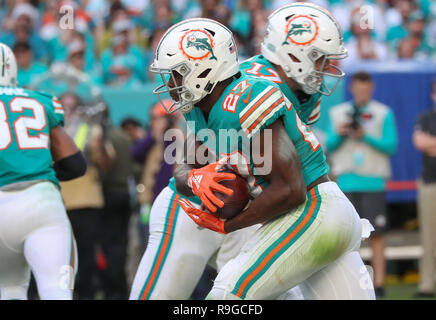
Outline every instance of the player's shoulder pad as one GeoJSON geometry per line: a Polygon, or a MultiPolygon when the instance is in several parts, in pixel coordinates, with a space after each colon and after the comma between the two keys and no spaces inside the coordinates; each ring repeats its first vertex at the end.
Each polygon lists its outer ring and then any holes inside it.
{"type": "Polygon", "coordinates": [[[64,110],[60,101],[57,97],[44,91],[33,91],[36,95],[41,97],[44,101],[43,101],[46,108],[50,108],[53,109],[54,113],[59,114],[64,114],[64,110]]]}
{"type": "MultiPolygon", "coordinates": [[[[270,95],[274,93],[274,96],[278,96],[283,97],[283,94],[280,89],[278,85],[270,81],[258,77],[245,74],[235,86],[233,87],[232,92],[240,95],[242,99],[238,99],[238,106],[244,107],[256,101],[262,100],[263,103],[270,95]]],[[[258,105],[261,105],[260,101],[258,105]]]]}
{"type": "Polygon", "coordinates": [[[267,80],[248,76],[244,78],[249,86],[242,95],[238,102],[238,110],[239,118],[242,129],[246,132],[248,137],[250,137],[256,133],[261,126],[278,113],[286,106],[285,98],[279,87],[274,83],[267,80]]]}
{"type": "Polygon", "coordinates": [[[51,99],[53,98],[53,95],[44,91],[35,91],[37,90],[33,91],[32,92],[38,95],[42,96],[46,98],[51,99]]]}
{"type": "Polygon", "coordinates": [[[242,69],[241,71],[243,71],[244,67],[247,66],[251,66],[251,63],[254,59],[255,61],[256,56],[255,56],[248,58],[243,61],[242,60],[239,64],[241,70],[242,69]]]}

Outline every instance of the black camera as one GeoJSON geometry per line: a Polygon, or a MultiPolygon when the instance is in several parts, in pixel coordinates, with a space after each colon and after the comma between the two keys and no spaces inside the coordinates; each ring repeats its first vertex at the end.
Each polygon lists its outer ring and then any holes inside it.
{"type": "Polygon", "coordinates": [[[361,126],[361,117],[362,113],[361,108],[360,108],[353,104],[353,109],[351,113],[349,113],[350,119],[351,117],[350,127],[354,130],[356,130],[360,128],[361,126]]]}

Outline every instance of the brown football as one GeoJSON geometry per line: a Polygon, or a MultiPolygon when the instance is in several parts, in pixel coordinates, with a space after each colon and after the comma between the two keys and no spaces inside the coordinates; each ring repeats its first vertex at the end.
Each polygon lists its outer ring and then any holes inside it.
{"type": "Polygon", "coordinates": [[[223,180],[218,183],[234,191],[232,195],[230,196],[217,191],[215,191],[215,195],[224,202],[224,206],[221,208],[217,207],[217,211],[214,214],[221,218],[226,219],[231,218],[242,212],[242,211],[246,206],[250,199],[249,187],[247,181],[241,176],[230,169],[225,167],[219,171],[222,172],[227,172],[234,173],[237,177],[233,180],[223,180]]]}

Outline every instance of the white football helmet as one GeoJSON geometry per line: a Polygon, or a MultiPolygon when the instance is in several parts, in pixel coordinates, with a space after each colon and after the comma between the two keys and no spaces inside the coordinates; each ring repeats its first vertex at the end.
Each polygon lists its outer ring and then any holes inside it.
{"type": "Polygon", "coordinates": [[[6,45],[0,42],[0,86],[15,87],[17,86],[17,65],[15,56],[11,49],[6,45]]]}
{"type": "Polygon", "coordinates": [[[323,71],[327,59],[339,60],[347,57],[347,50],[344,46],[342,29],[334,17],[326,10],[312,3],[297,2],[282,7],[273,12],[269,17],[261,47],[262,55],[271,62],[280,66],[289,78],[293,79],[301,85],[303,91],[308,94],[320,93],[329,96],[334,90],[345,73],[339,68],[332,64],[328,67],[332,72],[323,71]],[[333,87],[329,89],[323,81],[323,76],[329,76],[337,78],[333,87]],[[320,71],[316,70],[315,63],[319,58],[323,59],[320,71]]]}
{"type": "Polygon", "coordinates": [[[152,92],[158,95],[161,102],[164,98],[160,95],[170,94],[175,102],[169,107],[162,103],[166,110],[171,113],[177,110],[187,113],[191,111],[195,104],[212,91],[218,82],[225,80],[239,72],[238,55],[232,32],[225,26],[211,19],[199,18],[195,18],[182,21],[169,28],[162,37],[156,50],[154,60],[150,67],[150,71],[161,75],[163,83],[152,92]],[[182,81],[177,87],[174,71],[182,76],[182,81]],[[171,77],[173,85],[171,88],[168,83],[171,77]]]}

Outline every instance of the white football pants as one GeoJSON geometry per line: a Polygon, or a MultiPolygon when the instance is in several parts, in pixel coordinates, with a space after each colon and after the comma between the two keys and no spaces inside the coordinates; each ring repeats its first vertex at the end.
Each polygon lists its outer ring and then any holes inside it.
{"type": "Polygon", "coordinates": [[[12,299],[27,299],[27,291],[30,279],[30,270],[34,274],[40,298],[49,300],[66,299],[72,299],[74,280],[78,262],[75,242],[71,227],[65,210],[60,192],[52,182],[41,182],[20,191],[0,191],[0,296],[1,300],[12,299]]]}
{"type": "MultiPolygon", "coordinates": [[[[134,279],[130,295],[131,300],[144,300],[149,299],[172,300],[176,299],[183,300],[189,299],[199,280],[206,265],[209,264],[219,271],[226,263],[237,255],[243,246],[261,225],[257,225],[224,235],[215,232],[208,229],[198,227],[183,211],[178,204],[178,196],[168,186],[159,195],[153,204],[150,216],[150,235],[147,248],[142,258],[134,279]]],[[[297,285],[277,299],[296,300],[302,299],[301,289],[297,285]]]]}
{"type": "Polygon", "coordinates": [[[138,300],[159,299],[163,300],[184,299],[189,299],[199,280],[207,263],[209,263],[218,270],[228,261],[237,255],[244,244],[259,226],[257,225],[224,235],[207,229],[198,227],[180,207],[178,203],[179,196],[167,186],[158,196],[153,204],[150,215],[150,233],[147,248],[142,258],[133,283],[130,295],[130,299],[138,300]]]}
{"type": "Polygon", "coordinates": [[[214,282],[213,288],[209,294],[207,299],[274,299],[278,296],[283,297],[289,289],[299,285],[304,299],[356,299],[360,300],[375,299],[372,280],[358,252],[363,235],[368,236],[371,225],[366,221],[362,222],[353,206],[334,182],[326,182],[312,188],[307,194],[306,202],[294,210],[267,223],[258,229],[242,249],[239,255],[230,261],[222,268],[214,282]]]}

